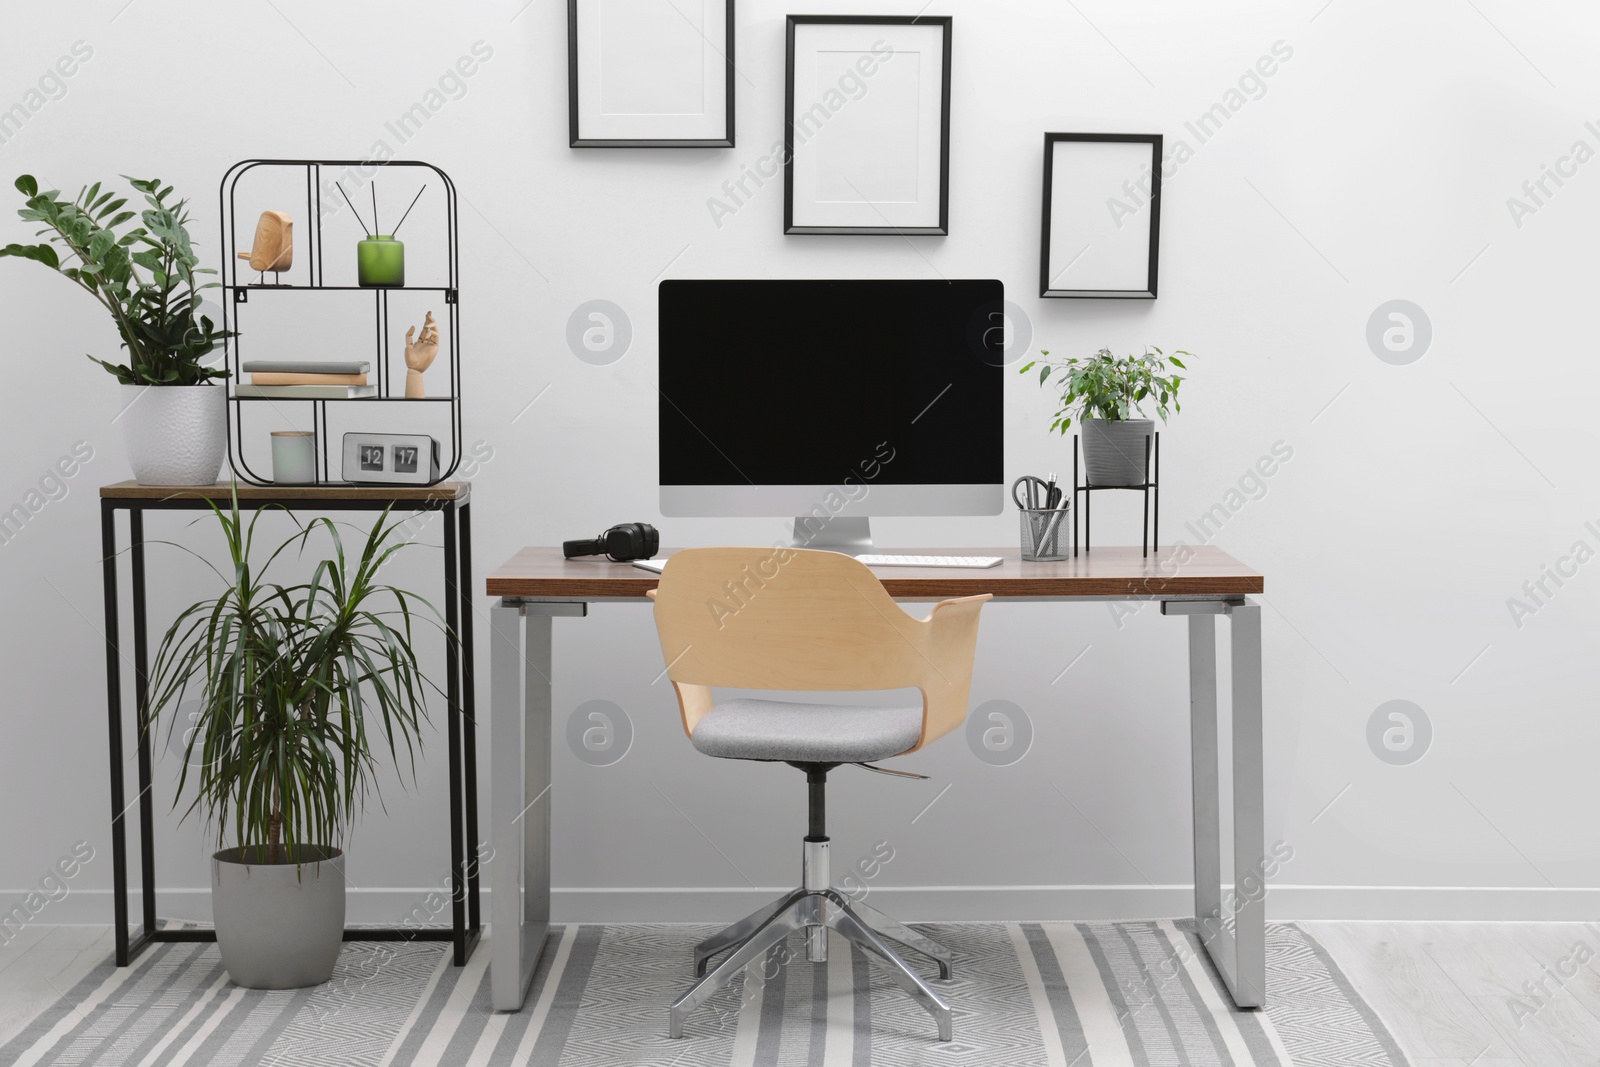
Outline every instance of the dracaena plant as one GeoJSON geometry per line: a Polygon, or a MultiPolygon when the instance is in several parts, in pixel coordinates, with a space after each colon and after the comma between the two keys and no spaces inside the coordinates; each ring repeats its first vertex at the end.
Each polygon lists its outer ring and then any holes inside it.
{"type": "Polygon", "coordinates": [[[186,729],[185,757],[174,805],[184,797],[194,775],[194,796],[184,815],[199,810],[222,844],[230,830],[237,845],[269,862],[300,862],[300,845],[337,846],[373,784],[381,760],[398,763],[403,751],[414,774],[429,690],[440,691],[420,670],[413,642],[414,614],[441,628],[436,611],[418,596],[379,581],[379,569],[409,543],[385,511],[365,536],[357,555],[348,555],[336,523],[319,517],[260,556],[254,551],[260,510],[244,522],[235,496],[228,511],[211,504],[229,553],[229,570],[216,572],[224,586],[217,596],[186,608],[164,634],[151,676],[148,721],[186,729]],[[286,553],[304,556],[314,540],[326,542],[326,552],[303,583],[286,585],[266,580],[266,572],[286,553]],[[190,689],[198,692],[199,707],[184,721],[178,711],[190,689]]]}
{"type": "Polygon", "coordinates": [[[37,244],[10,244],[0,249],[0,257],[30,258],[77,284],[111,313],[128,357],[121,365],[89,356],[126,385],[196,385],[227,377],[227,372],[201,362],[230,333],[220,330],[200,309],[200,293],[219,284],[199,280],[217,272],[200,267],[188,230],[187,200],[171,200],[173,189],[158,179],[142,180],[124,176],[146,205],[140,210],[130,210],[128,199],[95,183],[68,201],[57,190],[40,191],[35,177],[23,174],[14,184],[27,200],[19,215],[23,220],[42,224],[36,235],[47,239],[37,244]]]}
{"type": "MultiPolygon", "coordinates": [[[[1065,434],[1074,419],[1097,418],[1111,422],[1144,417],[1142,407],[1146,401],[1153,402],[1157,415],[1165,422],[1170,411],[1182,411],[1178,396],[1183,377],[1169,371],[1168,364],[1181,370],[1187,370],[1179,356],[1193,356],[1182,349],[1167,357],[1161,348],[1149,347],[1140,355],[1115,356],[1104,347],[1091,357],[1031,361],[1019,369],[1024,374],[1039,366],[1039,386],[1052,385],[1059,394],[1060,403],[1049,430],[1065,434]]],[[[1041,349],[1041,355],[1048,357],[1050,353],[1041,349]]]]}

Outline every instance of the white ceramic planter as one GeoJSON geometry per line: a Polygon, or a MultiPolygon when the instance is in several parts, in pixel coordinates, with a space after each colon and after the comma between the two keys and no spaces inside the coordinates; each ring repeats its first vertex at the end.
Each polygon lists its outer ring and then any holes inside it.
{"type": "Polygon", "coordinates": [[[321,984],[331,978],[342,944],[346,907],[343,853],[336,849],[301,846],[302,858],[317,861],[298,864],[245,864],[244,849],[228,849],[214,853],[212,901],[214,921],[221,958],[231,980],[237,985],[259,989],[289,989],[321,984]]]}
{"type": "Polygon", "coordinates": [[[1130,486],[1144,484],[1147,443],[1153,445],[1154,421],[1149,419],[1111,421],[1095,418],[1085,418],[1081,425],[1083,450],[1088,484],[1100,486],[1130,486]]]}
{"type": "Polygon", "coordinates": [[[165,486],[200,485],[216,483],[226,454],[227,432],[226,391],[225,386],[152,386],[122,385],[124,411],[121,420],[125,448],[136,479],[140,484],[165,486]]]}

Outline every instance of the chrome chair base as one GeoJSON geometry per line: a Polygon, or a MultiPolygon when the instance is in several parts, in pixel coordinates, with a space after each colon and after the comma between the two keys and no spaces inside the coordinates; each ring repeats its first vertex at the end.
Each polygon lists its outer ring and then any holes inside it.
{"type": "Polygon", "coordinates": [[[863,904],[850,902],[833,889],[797,889],[700,943],[694,950],[696,981],[670,1008],[670,1037],[681,1038],[686,1018],[748,965],[796,931],[812,930],[807,957],[816,962],[826,961],[826,930],[833,929],[880,966],[934,1018],[941,1042],[953,1040],[953,1011],[891,947],[891,941],[931,958],[937,963],[941,980],[950,978],[953,959],[949,949],[863,904]],[[730,949],[734,950],[707,973],[709,963],[716,956],[730,949]]]}

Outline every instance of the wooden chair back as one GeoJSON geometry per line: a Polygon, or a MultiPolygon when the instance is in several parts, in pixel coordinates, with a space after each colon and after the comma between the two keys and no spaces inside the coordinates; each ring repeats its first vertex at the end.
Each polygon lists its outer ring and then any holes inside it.
{"type": "Polygon", "coordinates": [[[925,621],[912,616],[896,604],[869,568],[848,555],[826,551],[764,547],[720,547],[682,550],[670,557],[654,596],[654,614],[669,678],[676,689],[687,734],[713,705],[711,687],[811,691],[877,690],[916,687],[923,697],[923,731],[914,750],[962,725],[967,713],[979,613],[989,594],[939,602],[925,621]]]}

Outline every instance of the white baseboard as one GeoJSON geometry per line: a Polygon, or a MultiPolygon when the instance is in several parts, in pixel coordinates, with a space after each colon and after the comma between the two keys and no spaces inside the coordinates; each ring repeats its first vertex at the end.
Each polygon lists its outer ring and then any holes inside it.
{"type": "MultiPolygon", "coordinates": [[[[864,900],[906,922],[1062,919],[1093,920],[1141,918],[1182,914],[1193,902],[1192,888],[1184,886],[938,886],[908,887],[869,886],[864,900]]],[[[735,919],[792,890],[793,885],[758,889],[734,887],[711,889],[668,888],[644,890],[613,889],[555,890],[552,911],[566,921],[661,921],[714,922],[735,919]]]]}
{"type": "Polygon", "coordinates": [[[1497,921],[1592,922],[1600,913],[1600,888],[1530,887],[1422,887],[1272,885],[1266,906],[1270,919],[1297,920],[1497,921]]]}
{"type": "MultiPolygon", "coordinates": [[[[1266,900],[1270,920],[1593,921],[1600,912],[1600,889],[1557,889],[1545,887],[1417,887],[1273,885],[1266,900]]],[[[867,901],[904,921],[982,921],[1007,920],[1070,921],[1127,920],[1192,915],[1194,890],[1188,885],[977,886],[869,887],[867,901]]],[[[745,914],[793,887],[759,889],[555,889],[552,909],[558,922],[655,921],[714,922],[745,914]]]]}
{"type": "MultiPolygon", "coordinates": [[[[1267,899],[1268,917],[1275,920],[1593,921],[1600,912],[1600,888],[1319,886],[1281,884],[1271,886],[1267,899]]],[[[1185,885],[1072,885],[1064,886],[870,886],[866,900],[905,921],[1067,920],[1121,920],[1182,916],[1192,912],[1192,889],[1185,885]]],[[[556,888],[552,894],[556,922],[725,922],[749,912],[793,887],[774,886],[756,889],[746,887],[556,888]]],[[[349,890],[347,916],[350,924],[401,925],[407,922],[448,925],[450,913],[448,893],[428,888],[362,888],[349,890]]],[[[112,921],[111,895],[108,890],[75,890],[61,900],[44,904],[28,921],[51,925],[101,925],[112,921]]],[[[168,889],[160,892],[161,917],[207,921],[210,913],[208,889],[168,889]]],[[[23,903],[27,891],[0,892],[0,939],[17,924],[5,914],[23,903]]],[[[130,895],[130,912],[138,923],[139,893],[130,895]]],[[[487,922],[489,889],[485,886],[482,916],[487,922]]]]}

